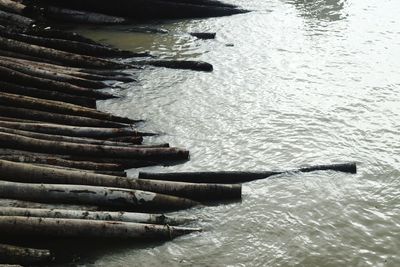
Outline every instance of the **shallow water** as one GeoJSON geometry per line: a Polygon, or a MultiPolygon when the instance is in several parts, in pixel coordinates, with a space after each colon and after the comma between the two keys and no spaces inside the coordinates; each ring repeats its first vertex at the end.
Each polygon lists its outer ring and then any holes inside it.
{"type": "Polygon", "coordinates": [[[177,21],[152,26],[169,30],[169,34],[140,34],[127,31],[128,26],[98,30],[92,29],[80,29],[87,35],[125,49],[136,51],[148,50],[165,58],[204,60],[214,64],[214,73],[149,68],[135,74],[140,82],[115,89],[123,98],[103,102],[100,107],[122,115],[149,120],[143,127],[147,130],[162,131],[166,135],[150,140],[188,148],[191,152],[191,161],[178,166],[146,168],[151,171],[252,170],[286,169],[304,165],[356,161],[360,169],[357,175],[329,172],[285,175],[245,184],[242,202],[177,212],[182,215],[196,215],[205,232],[183,237],[161,245],[151,245],[138,248],[111,249],[105,254],[99,255],[89,263],[98,266],[291,266],[400,266],[400,105],[400,2],[392,0],[309,0],[239,0],[232,1],[255,12],[236,16],[203,20],[177,21]],[[197,40],[186,33],[192,31],[217,31],[217,40],[197,40]]]}

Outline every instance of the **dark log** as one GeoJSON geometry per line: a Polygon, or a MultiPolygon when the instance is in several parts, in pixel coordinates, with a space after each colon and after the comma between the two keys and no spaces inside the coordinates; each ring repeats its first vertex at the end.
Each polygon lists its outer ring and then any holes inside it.
{"type": "MultiPolygon", "coordinates": [[[[53,259],[49,250],[42,250],[30,248],[23,247],[19,247],[5,244],[0,244],[0,264],[6,263],[7,264],[25,264],[32,265],[48,263],[53,259]]],[[[5,234],[4,230],[0,228],[0,232],[2,235],[5,234]]]]}
{"type": "MultiPolygon", "coordinates": [[[[187,199],[137,190],[123,189],[103,187],[78,185],[30,184],[0,181],[0,197],[21,200],[63,204],[74,204],[93,205],[125,210],[152,209],[165,209],[172,210],[189,208],[198,205],[198,203],[187,199]]],[[[0,230],[5,230],[1,225],[0,230]]]]}
{"type": "Polygon", "coordinates": [[[10,13],[3,11],[0,10],[0,22],[4,22],[8,24],[12,24],[17,25],[23,27],[30,27],[34,22],[33,20],[27,17],[16,14],[10,13]]]}
{"type": "Polygon", "coordinates": [[[79,116],[102,120],[113,121],[120,123],[131,124],[138,122],[138,121],[122,117],[117,116],[96,110],[62,102],[57,101],[45,100],[40,99],[31,97],[21,96],[5,93],[0,92],[0,104],[4,105],[38,110],[58,113],[79,116]]]}
{"type": "Polygon", "coordinates": [[[173,226],[165,226],[150,224],[128,223],[124,222],[69,219],[39,218],[30,217],[4,216],[0,218],[0,228],[5,235],[12,236],[47,237],[54,237],[91,238],[102,238],[125,239],[168,240],[183,235],[201,231],[199,228],[188,228],[173,226]]]}
{"type": "Polygon", "coordinates": [[[69,210],[65,209],[42,209],[26,208],[4,207],[0,207],[0,216],[39,217],[48,218],[71,219],[91,220],[112,221],[153,224],[166,225],[179,225],[194,221],[194,218],[169,216],[162,214],[151,214],[143,213],[123,212],[95,211],[69,210]]]}
{"type": "Polygon", "coordinates": [[[61,208],[71,210],[92,211],[96,211],[100,210],[100,208],[96,206],[73,205],[69,205],[63,204],[64,205],[55,204],[43,203],[26,201],[10,199],[0,198],[0,207],[6,207],[25,208],[46,209],[59,209],[61,208]]]}
{"type": "Polygon", "coordinates": [[[199,39],[206,39],[204,40],[211,39],[215,39],[216,35],[216,33],[212,33],[198,32],[193,32],[191,33],[190,34],[190,35],[195,37],[199,39]]]}
{"type": "Polygon", "coordinates": [[[38,36],[48,38],[59,39],[73,41],[90,44],[97,45],[103,45],[79,34],[75,32],[59,30],[58,29],[54,29],[50,27],[43,28],[39,27],[35,27],[33,28],[28,28],[23,30],[26,34],[38,36]]]}
{"type": "Polygon", "coordinates": [[[25,54],[36,57],[48,59],[52,61],[60,62],[60,63],[75,67],[82,67],[104,69],[123,69],[127,67],[127,65],[122,64],[108,60],[87,56],[70,53],[49,48],[42,47],[35,45],[28,44],[24,42],[17,41],[10,39],[0,37],[0,45],[2,49],[14,52],[25,54]]]}
{"type": "Polygon", "coordinates": [[[0,91],[8,93],[15,94],[48,100],[51,100],[68,103],[90,108],[96,108],[96,100],[93,98],[86,97],[73,95],[54,91],[43,90],[32,87],[28,87],[0,81],[0,91]]]}
{"type": "Polygon", "coordinates": [[[139,172],[139,179],[145,179],[169,181],[189,182],[196,183],[216,183],[223,184],[242,183],[260,179],[264,179],[274,175],[289,173],[302,172],[323,171],[328,170],[349,173],[357,173],[356,163],[346,163],[344,164],[318,165],[310,167],[302,168],[286,171],[273,171],[251,172],[226,171],[218,172],[192,172],[170,173],[155,173],[139,172]]]}
{"type": "Polygon", "coordinates": [[[241,185],[200,184],[190,183],[159,181],[143,180],[98,174],[82,171],[49,168],[45,166],[39,166],[30,164],[13,162],[0,160],[0,178],[16,182],[35,183],[72,184],[98,186],[102,186],[118,188],[134,189],[188,198],[195,200],[203,200],[212,201],[216,200],[241,199],[241,185]]]}
{"type": "Polygon", "coordinates": [[[198,61],[190,61],[168,60],[148,60],[146,61],[135,61],[131,62],[134,64],[143,65],[148,65],[152,66],[169,68],[176,69],[183,69],[199,71],[212,72],[214,67],[210,64],[206,62],[198,61]]]}

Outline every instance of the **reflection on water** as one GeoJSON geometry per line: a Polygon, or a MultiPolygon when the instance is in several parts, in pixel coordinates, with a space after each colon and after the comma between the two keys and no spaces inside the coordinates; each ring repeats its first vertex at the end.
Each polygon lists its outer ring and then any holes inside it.
{"type": "Polygon", "coordinates": [[[245,170],[282,169],[311,164],[351,161],[359,162],[359,173],[355,175],[326,172],[286,175],[243,185],[243,202],[178,212],[182,215],[196,215],[205,232],[180,238],[161,245],[141,248],[129,247],[124,250],[112,250],[106,255],[99,255],[94,264],[98,266],[334,266],[400,266],[400,136],[400,60],[400,2],[388,0],[307,1],[255,0],[236,0],[232,2],[257,11],[232,17],[190,21],[173,21],[161,26],[172,31],[172,35],[137,34],[120,31],[85,31],[89,35],[126,49],[149,49],[167,58],[176,52],[180,58],[204,60],[212,63],[216,69],[212,74],[163,69],[147,69],[137,74],[140,84],[123,85],[122,98],[101,102],[101,107],[119,114],[148,119],[144,130],[161,130],[167,134],[154,139],[158,142],[168,141],[173,145],[187,147],[191,152],[191,161],[177,166],[147,168],[156,171],[245,170]],[[186,35],[190,31],[217,31],[217,40],[200,41],[186,35]]]}

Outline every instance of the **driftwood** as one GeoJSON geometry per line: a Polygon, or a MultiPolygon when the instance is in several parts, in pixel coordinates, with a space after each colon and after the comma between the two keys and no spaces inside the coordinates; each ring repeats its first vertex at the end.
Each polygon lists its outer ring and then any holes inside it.
{"type": "Polygon", "coordinates": [[[192,172],[170,173],[153,173],[139,172],[139,179],[145,179],[169,181],[174,181],[198,183],[218,183],[222,184],[229,183],[229,184],[236,183],[241,183],[261,179],[267,178],[274,175],[296,172],[306,172],[330,170],[348,173],[355,173],[357,172],[355,163],[348,163],[344,164],[319,165],[286,171],[273,171],[251,172],[226,171],[218,172],[192,172]]]}
{"type": "MultiPolygon", "coordinates": [[[[4,263],[9,264],[30,264],[28,265],[48,263],[52,260],[51,252],[48,250],[42,250],[15,246],[4,244],[0,244],[0,264],[4,263]]],[[[0,232],[3,236],[5,234],[4,230],[0,228],[0,232]]]]}
{"type": "Polygon", "coordinates": [[[30,201],[39,202],[65,204],[75,204],[92,205],[122,210],[155,209],[167,209],[169,210],[189,208],[198,205],[198,203],[187,199],[144,191],[106,187],[78,185],[31,184],[0,181],[0,198],[5,198],[30,201]]]}
{"type": "Polygon", "coordinates": [[[27,7],[19,1],[11,0],[0,0],[0,10],[4,10],[5,11],[14,13],[19,14],[23,14],[27,7]]]}
{"type": "Polygon", "coordinates": [[[152,66],[169,68],[176,69],[185,69],[199,71],[212,72],[214,67],[210,64],[206,62],[198,61],[190,61],[168,60],[148,60],[144,61],[144,60],[140,61],[136,60],[132,62],[133,64],[142,65],[148,65],[152,66]]]}
{"type": "Polygon", "coordinates": [[[97,174],[81,171],[56,169],[28,164],[0,160],[0,177],[10,180],[19,182],[36,183],[36,182],[62,184],[76,184],[98,186],[103,186],[119,188],[135,189],[183,197],[198,200],[210,200],[241,199],[241,185],[235,185],[201,184],[161,181],[143,180],[113,176],[97,174]]]}
{"type": "Polygon", "coordinates": [[[43,203],[27,201],[18,200],[12,199],[0,198],[0,207],[10,208],[11,207],[17,208],[34,209],[48,209],[52,210],[56,209],[60,209],[60,208],[69,210],[88,211],[98,211],[102,209],[100,207],[94,206],[82,205],[56,204],[43,203]]]}
{"type": "Polygon", "coordinates": [[[41,218],[30,217],[4,216],[0,218],[0,229],[9,236],[25,236],[48,237],[64,237],[87,238],[107,238],[130,239],[148,239],[167,240],[183,235],[201,231],[199,228],[189,228],[173,226],[165,226],[150,224],[130,223],[124,222],[69,219],[41,218]]]}
{"type": "Polygon", "coordinates": [[[212,33],[198,32],[193,32],[191,33],[190,34],[190,35],[195,37],[199,39],[206,39],[204,40],[211,39],[215,39],[216,35],[216,33],[212,33]]]}
{"type": "Polygon", "coordinates": [[[113,221],[143,223],[165,225],[179,225],[194,221],[194,218],[184,217],[175,217],[162,214],[135,213],[131,212],[120,212],[98,211],[67,210],[65,209],[40,209],[24,208],[4,207],[0,207],[0,216],[15,216],[34,217],[74,219],[94,220],[113,221]]]}

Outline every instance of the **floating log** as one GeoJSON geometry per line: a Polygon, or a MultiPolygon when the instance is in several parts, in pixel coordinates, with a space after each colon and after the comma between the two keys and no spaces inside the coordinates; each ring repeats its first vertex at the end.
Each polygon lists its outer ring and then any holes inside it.
{"type": "Polygon", "coordinates": [[[200,184],[176,182],[158,181],[144,180],[90,173],[84,171],[80,171],[57,169],[29,164],[0,160],[0,177],[13,181],[20,182],[35,183],[40,182],[44,183],[67,184],[76,184],[98,186],[103,186],[119,188],[135,189],[183,197],[198,200],[216,200],[237,199],[241,199],[241,185],[200,184]]]}
{"type": "Polygon", "coordinates": [[[139,172],[139,179],[146,179],[168,181],[173,181],[197,183],[212,183],[225,184],[240,183],[267,178],[274,175],[296,172],[303,172],[322,171],[329,170],[356,174],[356,163],[347,163],[343,164],[318,165],[286,171],[273,171],[251,172],[228,171],[216,172],[191,172],[169,173],[157,173],[139,172]]]}
{"type": "Polygon", "coordinates": [[[90,108],[96,108],[96,99],[87,97],[77,96],[72,95],[55,91],[51,91],[38,89],[33,87],[28,87],[0,81],[0,85],[1,91],[7,93],[14,94],[47,100],[51,100],[55,101],[68,103],[90,108]]]}
{"type": "Polygon", "coordinates": [[[71,53],[43,47],[22,42],[2,37],[0,37],[0,47],[4,50],[6,50],[18,53],[27,54],[31,56],[48,59],[52,61],[60,62],[60,63],[75,67],[82,67],[102,69],[123,69],[127,67],[127,65],[122,64],[108,60],[83,55],[79,55],[71,53]]]}
{"type": "Polygon", "coordinates": [[[201,228],[189,228],[173,226],[163,226],[159,225],[121,222],[72,219],[41,218],[31,217],[4,216],[0,218],[0,228],[3,233],[9,236],[24,236],[47,237],[65,237],[86,238],[107,238],[130,239],[146,239],[169,240],[179,236],[201,231],[201,228]]]}
{"type": "MultiPolygon", "coordinates": [[[[4,263],[9,264],[27,264],[32,265],[48,263],[52,260],[52,256],[49,250],[36,249],[23,247],[14,246],[5,244],[0,244],[0,264],[4,263]]],[[[0,232],[3,236],[5,234],[4,230],[0,228],[0,232]]]]}
{"type": "Polygon", "coordinates": [[[137,223],[155,224],[164,225],[179,225],[194,221],[194,218],[169,216],[162,214],[135,213],[131,212],[121,212],[99,211],[65,210],[67,209],[38,209],[26,208],[4,207],[0,207],[0,216],[12,216],[35,217],[66,219],[98,220],[107,221],[132,222],[137,223]]]}
{"type": "Polygon", "coordinates": [[[25,108],[58,113],[92,118],[101,120],[114,121],[119,123],[132,124],[140,121],[122,117],[117,116],[107,113],[99,111],[95,109],[87,108],[75,105],[57,101],[46,100],[30,97],[20,96],[13,94],[4,93],[0,92],[0,104],[5,105],[16,107],[25,108]]]}
{"type": "MultiPolygon", "coordinates": [[[[115,209],[129,210],[148,209],[165,209],[172,210],[189,208],[198,205],[198,203],[187,199],[144,191],[127,189],[79,185],[30,184],[0,181],[0,198],[6,198],[20,200],[40,202],[64,204],[74,204],[93,205],[103,207],[107,207],[115,209]]],[[[0,229],[3,230],[2,225],[0,229]]]]}
{"type": "Polygon", "coordinates": [[[143,61],[145,60],[139,61],[136,60],[132,62],[133,64],[142,65],[148,65],[152,66],[169,68],[176,69],[182,69],[199,71],[212,72],[214,67],[210,64],[206,62],[198,61],[191,61],[169,60],[149,60],[143,61]]]}
{"type": "Polygon", "coordinates": [[[215,39],[216,35],[216,33],[212,33],[198,32],[193,32],[191,33],[190,34],[190,35],[195,37],[199,39],[206,39],[204,40],[211,39],[215,39]]]}

